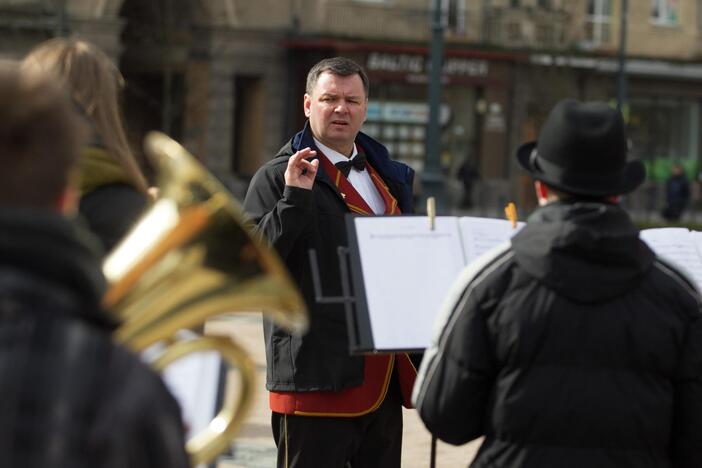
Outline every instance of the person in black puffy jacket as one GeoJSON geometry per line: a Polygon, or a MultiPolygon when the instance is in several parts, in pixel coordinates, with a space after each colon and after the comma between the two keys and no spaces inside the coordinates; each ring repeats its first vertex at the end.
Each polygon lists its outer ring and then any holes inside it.
{"type": "Polygon", "coordinates": [[[91,232],[99,238],[105,253],[110,251],[134,224],[149,200],[147,183],[128,144],[121,116],[118,97],[123,81],[120,72],[104,52],[90,43],[75,39],[55,38],[38,45],[27,56],[22,63],[25,68],[38,68],[56,76],[69,93],[78,111],[85,119],[91,131],[89,144],[83,149],[79,163],[80,198],[79,211],[91,232]]]}
{"type": "Polygon", "coordinates": [[[516,157],[536,180],[535,187],[541,206],[512,240],[469,265],[454,286],[445,311],[438,317],[435,340],[425,355],[412,396],[422,419],[431,433],[454,445],[485,436],[471,467],[665,468],[700,467],[702,462],[702,319],[699,294],[691,281],[675,267],[655,255],[639,237],[637,229],[618,203],[618,195],[633,191],[646,177],[640,161],[627,161],[626,139],[621,115],[603,103],[581,103],[565,99],[553,109],[536,141],[521,146],[516,157]]]}
{"type": "Polygon", "coordinates": [[[80,122],[65,92],[37,71],[20,71],[19,64],[0,62],[0,216],[0,419],[0,465],[8,467],[39,468],[185,468],[190,465],[184,446],[184,430],[179,407],[157,374],[137,356],[113,342],[114,320],[99,306],[105,289],[97,240],[66,217],[76,209],[72,175],[82,143],[80,122]]]}

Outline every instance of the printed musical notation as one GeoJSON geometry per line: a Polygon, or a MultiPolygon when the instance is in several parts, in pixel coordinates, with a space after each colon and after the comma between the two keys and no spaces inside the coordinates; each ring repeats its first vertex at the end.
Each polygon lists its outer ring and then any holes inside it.
{"type": "Polygon", "coordinates": [[[476,258],[498,245],[508,240],[524,226],[524,223],[518,223],[515,229],[509,221],[498,219],[471,217],[460,217],[458,221],[467,264],[471,260],[476,258]]]}
{"type": "MultiPolygon", "coordinates": [[[[366,314],[357,323],[368,324],[365,335],[371,337],[367,342],[351,344],[358,351],[388,351],[424,349],[430,342],[434,319],[454,281],[465,267],[488,251],[509,240],[525,223],[518,223],[516,230],[508,220],[484,218],[439,216],[435,218],[434,229],[430,229],[426,217],[420,216],[356,217],[350,219],[350,248],[357,261],[351,261],[354,291],[358,292],[354,314],[366,314]]],[[[702,291],[702,232],[690,231],[684,228],[660,228],[641,231],[641,237],[657,254],[680,267],[702,291]]]]}
{"type": "Polygon", "coordinates": [[[652,249],[656,254],[677,266],[686,273],[697,286],[698,290],[702,290],[702,232],[696,231],[691,231],[685,228],[657,228],[642,230],[640,236],[652,249]]]}
{"type": "Polygon", "coordinates": [[[354,284],[354,291],[363,291],[356,308],[358,313],[368,313],[374,350],[397,350],[422,349],[429,345],[434,320],[452,284],[467,264],[492,248],[508,240],[523,224],[514,229],[509,221],[497,219],[441,216],[435,218],[434,229],[430,229],[425,216],[398,217],[357,217],[352,219],[355,238],[351,239],[352,251],[359,256],[360,274],[353,275],[355,281],[362,281],[363,285],[354,284]]]}

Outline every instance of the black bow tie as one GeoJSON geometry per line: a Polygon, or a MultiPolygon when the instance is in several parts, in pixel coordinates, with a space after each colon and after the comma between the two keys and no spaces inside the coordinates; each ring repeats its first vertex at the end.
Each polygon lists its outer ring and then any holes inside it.
{"type": "Polygon", "coordinates": [[[358,171],[363,171],[365,168],[365,163],[366,159],[365,155],[361,153],[357,153],[357,155],[351,159],[350,159],[336,163],[335,165],[344,176],[348,178],[350,171],[352,167],[358,171]]]}

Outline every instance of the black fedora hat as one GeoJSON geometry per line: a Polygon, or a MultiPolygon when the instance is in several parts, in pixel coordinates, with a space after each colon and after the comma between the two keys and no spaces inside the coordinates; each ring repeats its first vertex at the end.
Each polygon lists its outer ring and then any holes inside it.
{"type": "Polygon", "coordinates": [[[589,196],[605,196],[622,194],[630,192],[637,188],[645,179],[645,168],[642,162],[637,160],[627,160],[627,142],[623,120],[620,113],[605,103],[597,102],[583,103],[568,99],[559,102],[551,111],[539,134],[538,140],[523,144],[517,151],[517,160],[535,178],[555,188],[571,194],[589,196]]]}

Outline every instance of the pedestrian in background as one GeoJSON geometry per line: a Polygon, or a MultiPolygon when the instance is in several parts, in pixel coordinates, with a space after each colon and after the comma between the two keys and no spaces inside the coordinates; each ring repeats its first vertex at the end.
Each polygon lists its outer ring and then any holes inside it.
{"type": "Polygon", "coordinates": [[[391,160],[386,147],[359,131],[366,117],[369,87],[368,78],[361,67],[349,59],[338,57],[320,61],[309,71],[303,107],[308,122],[279,152],[254,175],[243,206],[285,262],[306,300],[310,313],[310,329],[305,336],[296,336],[268,322],[264,329],[267,358],[267,387],[270,392],[273,432],[278,451],[278,467],[343,468],[348,466],[370,468],[400,468],[402,436],[402,403],[409,405],[416,370],[406,354],[350,356],[346,319],[343,304],[320,304],[316,302],[308,254],[309,249],[316,250],[324,294],[338,296],[342,294],[337,248],[347,245],[345,217],[346,213],[395,215],[412,212],[412,184],[414,173],[408,166],[391,160]]]}
{"type": "Polygon", "coordinates": [[[120,72],[106,54],[94,45],[78,39],[55,38],[40,44],[30,52],[23,62],[24,68],[38,68],[55,76],[68,91],[76,107],[87,123],[90,130],[89,142],[81,153],[78,172],[80,193],[79,211],[91,230],[101,240],[104,253],[109,252],[126,233],[143,211],[148,200],[146,180],[128,144],[119,107],[119,95],[124,82],[120,72]]]}
{"type": "Polygon", "coordinates": [[[671,175],[666,182],[666,205],[662,214],[665,219],[669,221],[678,221],[688,205],[690,200],[690,185],[681,165],[675,162],[671,168],[671,175]]]}
{"type": "Polygon", "coordinates": [[[469,265],[456,284],[437,323],[437,333],[423,360],[413,397],[421,418],[432,433],[451,444],[461,444],[481,436],[485,437],[472,466],[522,468],[564,467],[575,468],[698,468],[702,459],[702,319],[700,297],[692,281],[671,264],[656,256],[639,237],[638,229],[618,203],[620,195],[634,191],[646,177],[641,161],[628,161],[624,124],[620,113],[604,103],[581,103],[568,99],[555,105],[537,139],[518,149],[517,160],[533,176],[540,208],[531,215],[526,226],[508,243],[469,265]]]}
{"type": "Polygon", "coordinates": [[[35,70],[20,71],[18,63],[0,62],[0,256],[0,438],[0,458],[2,466],[30,468],[184,468],[189,465],[179,407],[160,379],[140,358],[112,342],[113,321],[100,307],[105,285],[96,239],[64,216],[75,213],[75,179],[73,175],[86,132],[65,91],[35,70]]]}
{"type": "Polygon", "coordinates": [[[461,202],[461,207],[465,209],[469,209],[473,207],[473,191],[475,183],[480,179],[480,175],[474,165],[467,156],[460,166],[456,174],[457,179],[461,181],[463,190],[463,194],[461,202]]]}

